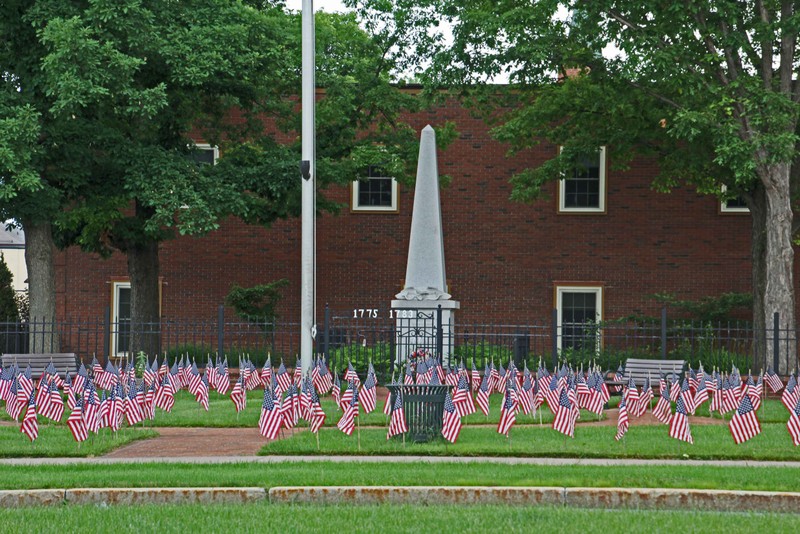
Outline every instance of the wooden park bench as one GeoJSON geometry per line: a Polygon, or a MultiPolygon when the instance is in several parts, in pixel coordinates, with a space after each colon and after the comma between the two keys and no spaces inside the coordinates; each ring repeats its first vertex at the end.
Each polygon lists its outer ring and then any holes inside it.
{"type": "Polygon", "coordinates": [[[62,379],[66,378],[66,373],[73,373],[77,370],[78,360],[75,353],[44,353],[22,354],[15,354],[7,353],[0,357],[3,369],[15,363],[20,370],[24,370],[30,364],[33,378],[41,375],[51,361],[62,379]]]}
{"type": "Polygon", "coordinates": [[[630,358],[626,360],[624,367],[623,379],[619,381],[614,380],[614,371],[607,373],[606,385],[611,386],[627,386],[630,378],[632,377],[638,387],[642,387],[648,376],[651,378],[651,385],[655,391],[658,391],[658,382],[661,378],[673,373],[682,379],[686,364],[685,360],[640,359],[630,358]]]}

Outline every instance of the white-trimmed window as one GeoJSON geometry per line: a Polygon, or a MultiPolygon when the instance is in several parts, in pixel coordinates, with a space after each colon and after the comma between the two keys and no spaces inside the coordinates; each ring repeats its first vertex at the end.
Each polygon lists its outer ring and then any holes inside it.
{"type": "Polygon", "coordinates": [[[353,181],[351,188],[351,203],[352,211],[367,212],[398,212],[398,185],[396,179],[386,176],[381,166],[369,166],[366,179],[353,181]]]}
{"type": "Polygon", "coordinates": [[[556,308],[558,312],[558,343],[559,349],[585,350],[596,351],[600,349],[600,334],[596,326],[602,321],[603,299],[603,287],[597,286],[564,285],[556,287],[556,308]]]}
{"type": "Polygon", "coordinates": [[[559,213],[603,213],[607,210],[605,205],[606,195],[606,147],[600,147],[598,152],[579,158],[575,168],[559,181],[559,213]]]}
{"type": "Polygon", "coordinates": [[[217,160],[219,157],[219,148],[206,143],[195,143],[189,156],[191,160],[199,164],[215,165],[217,160]]]}
{"type": "MultiPolygon", "coordinates": [[[[745,201],[741,196],[736,196],[738,197],[729,198],[720,201],[720,213],[749,213],[749,209],[745,201]]],[[[728,187],[722,184],[721,190],[724,197],[728,187]]]]}
{"type": "Polygon", "coordinates": [[[127,354],[130,344],[131,299],[131,289],[130,282],[111,282],[111,311],[112,317],[111,340],[110,338],[112,356],[123,356],[127,354]]]}

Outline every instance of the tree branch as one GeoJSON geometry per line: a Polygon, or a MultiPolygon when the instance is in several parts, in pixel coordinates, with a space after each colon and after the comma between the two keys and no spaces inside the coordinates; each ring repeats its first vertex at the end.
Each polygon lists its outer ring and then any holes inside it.
{"type": "MultiPolygon", "coordinates": [[[[761,41],[761,74],[766,89],[771,89],[773,75],[772,58],[773,54],[772,49],[772,42],[766,35],[761,41]]],[[[762,0],[757,0],[757,8],[761,21],[766,25],[770,25],[770,19],[769,14],[762,0]]]]}
{"type": "Polygon", "coordinates": [[[783,24],[783,29],[781,37],[781,47],[779,71],[780,75],[780,92],[788,96],[792,91],[792,79],[794,52],[797,35],[795,31],[789,31],[787,23],[793,15],[793,2],[787,0],[783,0],[781,7],[781,21],[783,24]]]}

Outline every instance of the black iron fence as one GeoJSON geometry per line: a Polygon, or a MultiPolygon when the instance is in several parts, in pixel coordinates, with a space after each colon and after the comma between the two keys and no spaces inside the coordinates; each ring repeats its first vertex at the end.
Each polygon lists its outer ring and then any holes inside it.
{"type": "MultiPolygon", "coordinates": [[[[766,331],[758,332],[747,322],[694,322],[668,318],[665,309],[659,321],[609,321],[600,323],[560,324],[556,309],[551,318],[522,325],[502,324],[476,324],[454,321],[445,309],[385,310],[351,310],[339,314],[326,307],[322,323],[317,325],[315,352],[326,355],[330,366],[341,372],[350,362],[362,375],[371,361],[384,384],[411,352],[421,349],[440,356],[448,363],[473,363],[481,370],[490,361],[506,366],[512,358],[517,366],[535,368],[541,360],[548,368],[564,360],[577,367],[597,364],[604,369],[614,369],[628,358],[683,359],[697,367],[729,369],[734,364],[742,371],[772,368],[784,376],[797,367],[798,359],[795,329],[780,329],[778,319],[766,331]]],[[[299,323],[234,320],[226,317],[221,306],[209,320],[163,319],[157,322],[140,324],[113,320],[108,313],[102,319],[16,322],[0,323],[0,350],[4,353],[47,352],[73,352],[88,362],[94,355],[103,363],[108,358],[129,358],[131,338],[138,339],[140,348],[150,357],[167,355],[170,361],[184,353],[201,364],[218,353],[226,355],[231,366],[236,366],[242,356],[261,366],[269,354],[275,366],[282,357],[288,367],[292,367],[299,352],[299,323]]]]}

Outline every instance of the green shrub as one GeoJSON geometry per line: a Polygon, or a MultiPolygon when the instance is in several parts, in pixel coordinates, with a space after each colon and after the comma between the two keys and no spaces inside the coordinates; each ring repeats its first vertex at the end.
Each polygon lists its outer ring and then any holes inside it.
{"type": "Polygon", "coordinates": [[[394,346],[388,342],[379,342],[372,345],[352,344],[341,346],[329,351],[328,362],[331,372],[335,370],[340,378],[350,362],[361,379],[365,380],[370,360],[373,364],[379,383],[384,384],[391,380],[393,365],[394,346]]]}

